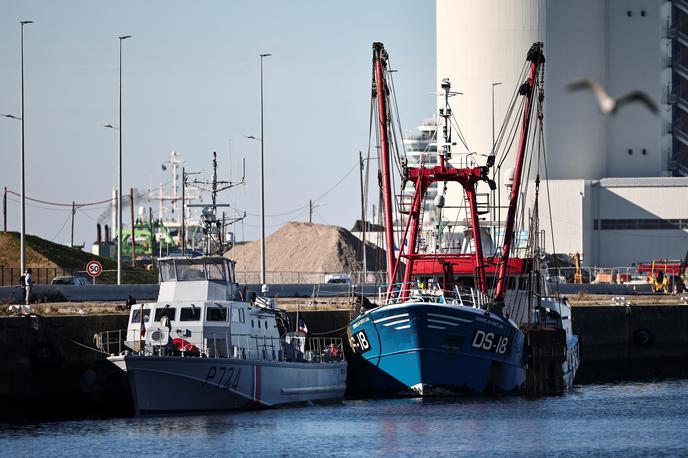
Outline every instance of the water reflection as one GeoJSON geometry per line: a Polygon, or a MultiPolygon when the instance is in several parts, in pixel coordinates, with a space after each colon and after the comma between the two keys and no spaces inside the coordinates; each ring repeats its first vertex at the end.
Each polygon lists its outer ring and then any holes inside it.
{"type": "Polygon", "coordinates": [[[395,456],[439,456],[460,454],[501,456],[602,455],[688,455],[688,440],[685,432],[688,428],[688,380],[675,380],[660,382],[611,384],[578,386],[572,393],[556,397],[532,399],[509,397],[493,399],[394,399],[345,401],[342,405],[220,414],[54,422],[0,426],[0,455],[90,455],[108,453],[119,455],[150,454],[152,450],[183,455],[250,455],[395,456]]]}

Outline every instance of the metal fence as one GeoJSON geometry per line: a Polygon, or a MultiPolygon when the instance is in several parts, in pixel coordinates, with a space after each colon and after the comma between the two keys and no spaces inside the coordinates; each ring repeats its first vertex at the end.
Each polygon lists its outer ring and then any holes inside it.
{"type": "MultiPolygon", "coordinates": [[[[326,283],[328,275],[335,274],[339,274],[342,272],[308,272],[268,271],[266,274],[266,284],[319,284],[326,283]]],[[[350,277],[353,284],[378,284],[386,281],[387,276],[386,272],[379,271],[375,272],[346,272],[350,277]]],[[[235,271],[236,281],[241,284],[261,284],[260,272],[256,271],[235,271]]]]}
{"type": "MultiPolygon", "coordinates": [[[[582,267],[581,270],[584,283],[598,282],[622,283],[637,276],[636,267],[621,266],[619,267],[582,267]]],[[[268,271],[266,275],[266,284],[325,284],[328,276],[335,272],[304,272],[282,271],[268,271]]],[[[60,276],[80,276],[88,278],[85,271],[81,269],[68,269],[44,267],[32,267],[33,282],[40,284],[50,284],[53,278],[60,276]]],[[[367,284],[381,284],[387,282],[386,272],[382,271],[374,272],[348,272],[352,283],[356,285],[367,284]]],[[[0,286],[11,286],[19,284],[19,279],[22,273],[19,267],[0,267],[0,286]]],[[[558,278],[561,282],[573,282],[575,271],[575,267],[549,267],[548,272],[553,281],[558,278]]],[[[260,271],[236,271],[236,281],[241,284],[260,284],[260,271]]],[[[115,270],[106,270],[96,281],[96,283],[105,284],[116,283],[115,270]]]]}
{"type": "MultiPolygon", "coordinates": [[[[581,274],[583,283],[625,283],[638,278],[638,274],[635,267],[627,266],[620,266],[618,267],[581,267],[581,274]]],[[[558,281],[562,283],[573,283],[576,271],[576,267],[549,267],[548,273],[552,281],[558,281]]]]}
{"type": "MultiPolygon", "coordinates": [[[[56,276],[71,276],[78,272],[78,269],[69,269],[42,267],[32,267],[32,277],[34,283],[49,284],[56,276]]],[[[0,267],[0,286],[8,286],[19,285],[19,278],[23,273],[19,267],[0,267]]]]}

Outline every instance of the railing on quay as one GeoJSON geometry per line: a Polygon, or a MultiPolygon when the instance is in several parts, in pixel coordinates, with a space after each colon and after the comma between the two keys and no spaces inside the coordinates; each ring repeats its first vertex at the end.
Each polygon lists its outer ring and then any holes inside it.
{"type": "MultiPolygon", "coordinates": [[[[327,277],[335,272],[304,272],[282,271],[268,271],[266,274],[266,283],[271,284],[323,284],[327,282],[327,277]]],[[[351,284],[378,284],[386,281],[387,276],[386,272],[379,271],[373,272],[364,272],[347,272],[351,279],[351,284]]],[[[260,284],[260,271],[247,271],[237,270],[235,273],[236,281],[241,284],[260,284]]]]}
{"type": "MultiPolygon", "coordinates": [[[[328,277],[331,273],[325,272],[268,271],[266,275],[266,284],[326,284],[328,277]]],[[[580,267],[584,283],[591,283],[608,277],[615,280],[606,282],[622,283],[637,276],[636,268],[632,266],[620,266],[616,267],[580,267]]],[[[35,284],[50,284],[55,277],[62,276],[73,276],[87,278],[90,283],[91,280],[83,269],[65,269],[54,267],[32,267],[33,280],[35,284]]],[[[352,285],[377,285],[386,283],[387,277],[386,272],[378,271],[374,272],[348,272],[352,285]]],[[[575,267],[549,267],[547,271],[552,281],[559,281],[563,283],[570,283],[574,282],[575,267]]],[[[17,286],[22,273],[19,267],[0,267],[0,286],[17,286]]],[[[239,271],[235,272],[236,281],[240,284],[260,284],[260,271],[239,271]]],[[[103,275],[95,281],[100,284],[115,284],[114,270],[105,270],[103,275]]]]}
{"type": "MultiPolygon", "coordinates": [[[[35,267],[28,265],[32,270],[32,277],[34,284],[51,284],[52,280],[61,276],[83,278],[89,283],[93,283],[93,279],[89,277],[86,271],[82,269],[73,268],[43,267],[35,267]]],[[[18,286],[20,277],[23,273],[19,267],[6,267],[0,266],[0,286],[18,286]]],[[[95,282],[97,284],[116,284],[116,269],[105,269],[95,282]]],[[[131,275],[134,281],[140,282],[140,271],[135,272],[124,270],[125,278],[131,275]]],[[[148,280],[155,278],[157,283],[157,270],[150,274],[147,270],[148,280]]]]}
{"type": "MultiPolygon", "coordinates": [[[[580,267],[582,283],[618,283],[620,284],[637,279],[639,276],[635,266],[619,266],[615,267],[580,267]]],[[[574,283],[576,271],[576,267],[550,267],[546,270],[550,278],[549,282],[574,283]]],[[[646,276],[642,276],[644,280],[646,276]]]]}

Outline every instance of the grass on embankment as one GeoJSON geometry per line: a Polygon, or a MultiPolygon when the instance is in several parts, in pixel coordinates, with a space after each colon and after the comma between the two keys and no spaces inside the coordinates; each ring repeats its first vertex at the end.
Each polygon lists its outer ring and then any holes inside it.
{"type": "MultiPolygon", "coordinates": [[[[36,268],[54,268],[68,270],[84,270],[87,263],[92,260],[98,260],[102,265],[104,270],[116,270],[117,266],[116,261],[89,253],[82,250],[55,243],[33,235],[26,235],[26,259],[27,267],[36,268]]],[[[19,268],[20,252],[20,236],[18,232],[0,233],[0,267],[8,267],[19,268]]],[[[158,282],[158,274],[157,270],[148,271],[140,267],[133,268],[125,265],[123,269],[123,282],[130,284],[149,284],[158,282]]],[[[104,272],[96,281],[102,284],[111,284],[116,283],[116,272],[104,272]]]]}

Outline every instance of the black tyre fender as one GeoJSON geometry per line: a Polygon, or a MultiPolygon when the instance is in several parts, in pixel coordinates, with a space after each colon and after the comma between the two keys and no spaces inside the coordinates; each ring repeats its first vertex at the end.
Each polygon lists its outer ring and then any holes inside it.
{"type": "Polygon", "coordinates": [[[61,367],[64,359],[62,353],[52,344],[48,342],[41,342],[34,344],[30,351],[30,357],[31,365],[34,370],[38,370],[55,369],[61,367]]]}
{"type": "Polygon", "coordinates": [[[655,338],[654,334],[649,330],[645,328],[641,328],[636,330],[633,334],[633,343],[639,346],[644,347],[649,347],[654,344],[655,338]]]}

